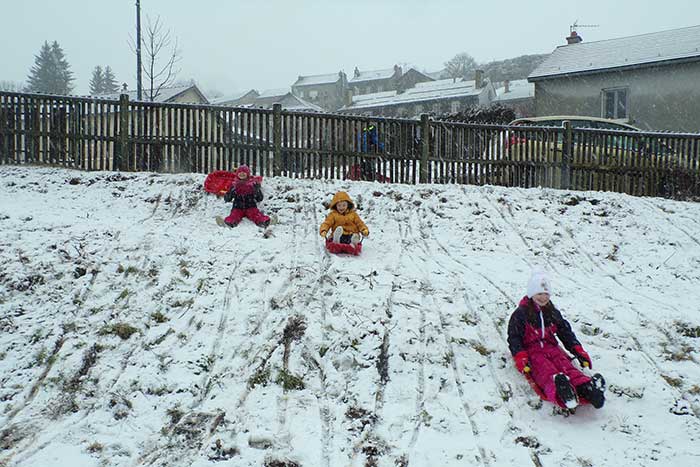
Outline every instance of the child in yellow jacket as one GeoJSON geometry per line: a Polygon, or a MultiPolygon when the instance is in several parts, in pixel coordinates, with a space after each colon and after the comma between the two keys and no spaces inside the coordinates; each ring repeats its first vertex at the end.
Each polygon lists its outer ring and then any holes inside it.
{"type": "Polygon", "coordinates": [[[340,191],[334,195],[330,205],[330,212],[320,227],[320,234],[323,238],[327,238],[328,234],[332,232],[333,238],[333,242],[357,245],[361,240],[360,234],[366,237],[370,234],[367,227],[356,212],[354,203],[350,197],[346,192],[340,191]]]}

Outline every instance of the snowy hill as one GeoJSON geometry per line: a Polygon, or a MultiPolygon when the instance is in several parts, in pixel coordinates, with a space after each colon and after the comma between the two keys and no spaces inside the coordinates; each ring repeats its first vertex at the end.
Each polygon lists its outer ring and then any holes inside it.
{"type": "Polygon", "coordinates": [[[0,465],[30,467],[116,466],[398,466],[641,466],[700,465],[700,205],[603,193],[465,186],[402,186],[359,182],[265,179],[263,210],[277,218],[268,235],[247,221],[235,229],[216,227],[212,217],[227,212],[227,204],[200,191],[203,176],[99,173],[4,166],[0,176],[0,465]],[[539,401],[513,366],[506,342],[507,319],[524,292],[531,269],[539,264],[551,272],[553,297],[610,386],[605,407],[598,411],[587,405],[568,418],[539,401]],[[360,258],[327,255],[316,231],[326,211],[322,205],[337,189],[346,189],[358,202],[371,233],[360,258]]]}

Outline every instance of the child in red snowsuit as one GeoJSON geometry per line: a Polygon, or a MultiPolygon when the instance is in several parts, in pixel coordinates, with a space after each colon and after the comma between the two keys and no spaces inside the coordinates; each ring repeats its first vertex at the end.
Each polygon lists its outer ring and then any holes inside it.
{"type": "Polygon", "coordinates": [[[224,197],[225,202],[229,202],[233,201],[232,209],[228,217],[224,219],[225,224],[231,227],[235,227],[245,216],[257,225],[263,227],[267,227],[270,222],[270,218],[259,211],[256,203],[262,201],[263,197],[260,185],[250,177],[250,171],[249,167],[245,165],[241,165],[235,172],[236,180],[224,197]]]}
{"type": "Polygon", "coordinates": [[[602,380],[601,375],[595,375],[592,379],[573,366],[568,356],[560,347],[557,338],[561,341],[565,348],[575,356],[583,366],[592,367],[591,359],[581,345],[568,322],[550,300],[550,285],[545,273],[535,272],[528,283],[527,292],[510,318],[508,329],[508,343],[518,371],[529,374],[532,379],[543,391],[546,399],[563,407],[575,408],[579,397],[583,397],[596,408],[601,408],[605,402],[604,394],[597,382],[602,380]]]}

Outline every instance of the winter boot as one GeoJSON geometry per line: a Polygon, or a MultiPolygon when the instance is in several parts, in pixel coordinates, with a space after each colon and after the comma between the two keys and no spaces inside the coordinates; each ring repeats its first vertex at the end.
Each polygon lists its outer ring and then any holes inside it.
{"type": "Polygon", "coordinates": [[[222,227],[227,226],[232,228],[237,226],[237,224],[235,223],[226,222],[223,217],[219,216],[216,216],[215,220],[217,224],[218,225],[222,227]]]}
{"type": "Polygon", "coordinates": [[[360,239],[361,239],[360,235],[357,233],[353,233],[351,239],[351,244],[355,247],[360,243],[360,239]]]}
{"type": "Polygon", "coordinates": [[[259,227],[266,228],[270,225],[270,219],[269,219],[267,220],[266,220],[257,224],[259,227]]]}
{"type": "Polygon", "coordinates": [[[566,408],[571,409],[576,408],[578,404],[578,400],[577,395],[568,378],[565,374],[559,373],[554,376],[554,382],[556,390],[556,394],[566,408]]]}
{"type": "Polygon", "coordinates": [[[336,243],[340,243],[341,236],[343,235],[343,228],[339,226],[333,231],[333,242],[336,243]]]}
{"type": "Polygon", "coordinates": [[[591,381],[593,384],[593,386],[601,391],[605,391],[606,385],[606,383],[602,375],[598,373],[595,373],[592,377],[591,381]]]}
{"type": "Polygon", "coordinates": [[[579,396],[584,398],[590,402],[597,410],[603,407],[605,400],[604,392],[596,386],[593,380],[578,386],[577,388],[577,392],[579,396]]]}

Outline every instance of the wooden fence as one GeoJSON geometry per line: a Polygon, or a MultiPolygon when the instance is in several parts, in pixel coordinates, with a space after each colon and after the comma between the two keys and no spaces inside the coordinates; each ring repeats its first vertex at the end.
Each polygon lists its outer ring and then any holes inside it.
{"type": "Polygon", "coordinates": [[[88,170],[106,170],[207,173],[216,170],[229,170],[246,163],[256,174],[309,178],[341,179],[345,177],[404,183],[449,183],[617,191],[636,195],[700,197],[700,134],[678,134],[574,128],[566,121],[562,127],[550,127],[465,124],[433,121],[424,115],[420,120],[380,118],[284,111],[277,105],[271,110],[201,105],[132,102],[125,94],[118,100],[0,92],[0,163],[53,165],[88,170]]]}

